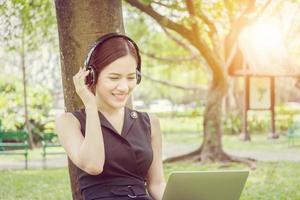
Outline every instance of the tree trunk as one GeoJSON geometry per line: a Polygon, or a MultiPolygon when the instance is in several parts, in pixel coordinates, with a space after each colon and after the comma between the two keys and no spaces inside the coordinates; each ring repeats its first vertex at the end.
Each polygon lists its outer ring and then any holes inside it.
{"type": "MultiPolygon", "coordinates": [[[[203,120],[204,131],[203,140],[201,146],[197,149],[189,153],[181,155],[168,158],[164,160],[164,163],[168,163],[180,161],[184,161],[189,160],[204,163],[202,164],[213,162],[223,162],[221,163],[236,162],[243,163],[247,164],[250,168],[255,169],[256,165],[255,160],[250,158],[242,158],[230,155],[229,155],[223,151],[222,142],[222,102],[223,98],[227,92],[227,84],[225,76],[222,77],[225,79],[216,79],[214,75],[214,81],[212,81],[212,86],[208,92],[207,102],[204,113],[204,122],[203,120]]],[[[218,77],[219,78],[223,76],[220,73],[218,77]]]]}
{"type": "Polygon", "coordinates": [[[208,93],[208,97],[207,104],[205,108],[203,125],[204,129],[204,135],[202,145],[202,150],[200,158],[201,162],[218,161],[223,161],[222,138],[222,129],[221,131],[222,123],[222,100],[225,95],[227,91],[227,82],[219,83],[215,86],[212,87],[208,93]]]}
{"type": "MultiPolygon", "coordinates": [[[[83,1],[67,0],[69,1],[61,0],[56,0],[55,2],[58,28],[61,57],[61,73],[62,77],[65,108],[65,112],[71,112],[79,109],[82,104],[81,100],[77,95],[73,83],[72,78],[83,65],[86,54],[91,44],[99,37],[109,32],[124,32],[121,1],[119,0],[95,0],[83,1]]],[[[68,158],[70,180],[73,199],[82,199],[79,189],[76,174],[76,169],[72,161],[68,158]]]]}
{"type": "Polygon", "coordinates": [[[25,126],[27,130],[29,138],[29,148],[32,149],[36,146],[35,145],[33,139],[32,130],[29,121],[28,109],[27,96],[27,84],[26,73],[25,56],[25,42],[24,33],[22,33],[21,44],[22,42],[20,55],[21,59],[22,76],[23,84],[23,96],[24,100],[25,122],[25,126]]]}

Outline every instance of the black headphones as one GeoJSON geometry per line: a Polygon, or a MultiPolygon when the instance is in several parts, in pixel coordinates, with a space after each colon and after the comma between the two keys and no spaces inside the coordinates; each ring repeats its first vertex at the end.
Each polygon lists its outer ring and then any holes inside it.
{"type": "Polygon", "coordinates": [[[131,42],[131,44],[135,47],[137,54],[137,59],[138,57],[137,64],[137,83],[138,85],[141,81],[141,60],[138,47],[134,41],[130,38],[128,36],[117,33],[108,33],[99,38],[92,46],[89,51],[85,60],[84,65],[85,68],[90,71],[85,80],[85,83],[90,86],[95,85],[97,77],[96,76],[96,71],[94,66],[90,64],[91,57],[92,57],[95,50],[95,49],[106,41],[112,38],[119,37],[124,38],[131,42]]]}

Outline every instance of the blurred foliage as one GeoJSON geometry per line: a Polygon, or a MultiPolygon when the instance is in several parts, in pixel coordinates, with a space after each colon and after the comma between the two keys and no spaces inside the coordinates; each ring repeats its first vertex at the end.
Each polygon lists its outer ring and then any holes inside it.
{"type": "Polygon", "coordinates": [[[160,121],[160,126],[163,134],[172,135],[177,133],[182,135],[182,139],[183,139],[188,136],[185,134],[189,133],[187,134],[197,133],[197,134],[201,133],[202,136],[203,130],[203,125],[202,127],[203,121],[203,116],[191,117],[171,117],[173,116],[168,117],[164,116],[165,117],[159,117],[160,121]]]}
{"type": "Polygon", "coordinates": [[[175,111],[171,112],[162,112],[154,113],[159,117],[174,117],[172,118],[179,117],[179,118],[182,117],[192,118],[196,117],[203,116],[204,108],[203,106],[198,106],[195,108],[191,108],[187,109],[184,111],[179,112],[175,111]]]}
{"type": "Polygon", "coordinates": [[[6,49],[20,51],[21,49],[21,41],[24,40],[24,47],[26,51],[36,49],[43,43],[49,42],[53,42],[54,38],[57,37],[56,30],[56,22],[53,3],[51,0],[8,0],[6,1],[0,1],[1,28],[0,30],[1,36],[0,40],[6,49]]]}
{"type": "Polygon", "coordinates": [[[234,111],[226,114],[226,117],[224,117],[223,122],[223,133],[226,134],[237,134],[241,133],[242,129],[242,120],[241,115],[238,111],[234,111]]]}
{"type": "Polygon", "coordinates": [[[296,116],[299,115],[300,115],[300,107],[295,108],[291,108],[283,105],[284,104],[279,104],[276,108],[276,115],[277,113],[276,120],[276,128],[282,132],[287,132],[287,131],[292,125],[296,116]]]}
{"type": "MultiPolygon", "coordinates": [[[[190,109],[183,112],[168,112],[154,113],[159,117],[161,125],[162,132],[165,133],[202,133],[203,131],[203,115],[204,107],[198,107],[194,109],[190,109]]],[[[248,114],[248,130],[250,134],[267,134],[271,129],[271,117],[269,112],[249,111],[248,114]]],[[[222,126],[224,135],[239,135],[242,131],[242,114],[235,110],[227,113],[223,118],[222,126]]],[[[284,113],[276,112],[276,132],[280,134],[287,134],[288,129],[292,125],[295,114],[294,115],[295,110],[290,113],[284,112],[284,113]]],[[[280,108],[285,110],[288,108],[280,108]]]]}
{"type": "MultiPolygon", "coordinates": [[[[184,86],[204,86],[208,84],[208,79],[206,65],[200,64],[199,60],[193,59],[185,59],[191,57],[190,53],[167,36],[159,26],[151,19],[141,12],[125,3],[124,6],[124,20],[126,32],[138,45],[141,51],[142,61],[142,72],[154,79],[165,81],[170,84],[174,84],[184,86]],[[152,55],[158,58],[164,58],[168,60],[158,59],[147,56],[152,55]],[[176,62],[177,59],[181,61],[176,62]]],[[[144,77],[141,85],[139,85],[134,94],[136,99],[141,99],[147,103],[148,103],[155,99],[168,99],[175,103],[188,103],[196,101],[201,102],[205,97],[202,91],[197,91],[180,89],[170,86],[161,84],[156,81],[150,80],[144,77]]]]}
{"type": "MultiPolygon", "coordinates": [[[[23,86],[20,80],[13,76],[10,76],[9,79],[4,75],[0,75],[0,91],[2,91],[0,95],[0,114],[2,123],[4,130],[9,130],[13,131],[17,130],[21,130],[25,128],[25,119],[24,114],[25,110],[24,107],[23,86]]],[[[29,113],[29,119],[30,125],[32,129],[34,138],[34,142],[37,143],[41,140],[42,133],[47,129],[53,130],[53,126],[49,126],[49,112],[52,107],[53,100],[51,94],[49,90],[46,86],[40,85],[35,85],[33,86],[27,86],[28,103],[29,113]]]]}
{"type": "MultiPolygon", "coordinates": [[[[252,134],[263,134],[268,133],[271,129],[271,116],[269,112],[248,111],[248,131],[252,134]]],[[[292,110],[287,108],[283,106],[278,106],[276,110],[275,120],[276,132],[279,133],[286,134],[289,127],[292,125],[294,116],[297,112],[297,110],[292,110]]],[[[231,112],[227,113],[223,120],[223,126],[224,134],[234,135],[242,132],[242,114],[236,111],[231,112]]]]}
{"type": "MultiPolygon", "coordinates": [[[[252,133],[266,133],[270,132],[271,126],[271,122],[270,117],[272,116],[268,115],[261,115],[258,113],[255,114],[251,115],[248,116],[248,132],[249,130],[250,134],[252,133]]],[[[251,113],[250,111],[249,113],[251,113]]]]}

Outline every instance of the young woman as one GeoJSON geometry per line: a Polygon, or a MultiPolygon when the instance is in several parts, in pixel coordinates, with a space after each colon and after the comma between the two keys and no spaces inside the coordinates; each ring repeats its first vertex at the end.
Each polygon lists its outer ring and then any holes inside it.
{"type": "Polygon", "coordinates": [[[136,111],[125,106],[130,95],[140,81],[141,62],[138,48],[134,42],[127,36],[115,33],[110,33],[100,38],[91,49],[87,57],[84,68],[79,69],[78,73],[73,78],[76,91],[83,103],[84,107],[72,113],[63,113],[56,118],[56,129],[61,143],[70,158],[77,168],[77,176],[82,196],[87,200],[95,199],[116,200],[134,199],[147,200],[161,200],[165,186],[162,162],[162,144],[161,133],[158,119],[153,115],[143,112],[136,111]]]}

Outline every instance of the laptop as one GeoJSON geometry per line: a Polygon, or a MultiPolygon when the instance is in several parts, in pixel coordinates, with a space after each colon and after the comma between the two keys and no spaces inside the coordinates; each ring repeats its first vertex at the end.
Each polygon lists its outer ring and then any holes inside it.
{"type": "Polygon", "coordinates": [[[249,171],[239,170],[231,170],[229,171],[194,171],[176,172],[172,172],[169,177],[163,196],[162,200],[238,200],[244,187],[247,178],[249,174],[249,171]]]}

